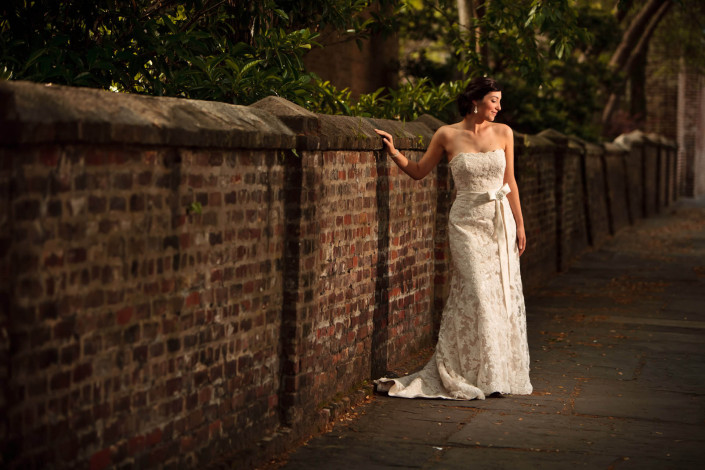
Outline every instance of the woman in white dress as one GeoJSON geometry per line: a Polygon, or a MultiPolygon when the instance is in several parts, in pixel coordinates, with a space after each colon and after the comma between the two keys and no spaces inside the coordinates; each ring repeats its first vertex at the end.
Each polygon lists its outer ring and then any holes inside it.
{"type": "Polygon", "coordinates": [[[377,130],[394,162],[409,176],[418,180],[429,174],[443,156],[447,156],[457,193],[449,215],[449,241],[451,253],[451,287],[443,314],[435,354],[421,371],[402,378],[383,378],[376,380],[378,390],[387,392],[390,396],[459,399],[478,399],[506,394],[531,394],[532,388],[529,377],[529,355],[526,331],[526,316],[518,258],[527,246],[518,190],[514,174],[513,131],[506,125],[493,122],[501,107],[501,87],[491,78],[474,79],[457,99],[463,121],[439,128],[433,137],[426,152],[418,162],[409,160],[395,148],[392,136],[385,131],[377,130]]]}

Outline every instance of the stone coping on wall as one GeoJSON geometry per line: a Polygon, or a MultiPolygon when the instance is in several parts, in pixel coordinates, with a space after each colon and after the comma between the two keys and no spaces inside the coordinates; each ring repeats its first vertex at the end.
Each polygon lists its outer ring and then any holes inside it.
{"type": "Polygon", "coordinates": [[[639,131],[632,135],[626,134],[622,135],[614,142],[605,142],[598,144],[581,139],[575,136],[567,135],[553,129],[548,129],[537,134],[554,142],[559,145],[579,150],[586,154],[592,155],[604,153],[624,153],[636,142],[642,142],[649,139],[644,134],[639,131]]]}
{"type": "Polygon", "coordinates": [[[514,132],[514,137],[515,147],[518,149],[526,149],[529,153],[550,147],[555,147],[556,145],[554,142],[540,135],[523,134],[518,132],[514,132]]]}
{"type": "Polygon", "coordinates": [[[278,119],[256,108],[213,102],[117,93],[94,89],[38,84],[20,81],[0,81],[0,142],[8,144],[56,142],[114,143],[210,147],[291,148],[295,145],[295,134],[278,119]]]}
{"type": "Polygon", "coordinates": [[[385,130],[393,136],[395,147],[404,150],[425,150],[435,130],[445,123],[429,115],[423,115],[418,120],[411,122],[353,116],[331,115],[313,113],[280,97],[267,97],[250,106],[267,112],[278,118],[297,134],[297,148],[308,150],[334,150],[343,149],[376,150],[382,149],[382,141],[379,135],[375,133],[374,128],[385,130]]]}
{"type": "Polygon", "coordinates": [[[119,93],[95,89],[31,83],[24,81],[2,81],[0,85],[0,143],[8,144],[37,143],[113,143],[196,147],[325,150],[382,150],[382,140],[373,130],[378,127],[394,135],[396,148],[407,150],[422,150],[426,148],[435,130],[444,124],[428,114],[413,122],[313,113],[282,98],[268,97],[248,107],[217,102],[119,93]]]}
{"type": "Polygon", "coordinates": [[[606,152],[612,154],[623,154],[628,152],[628,150],[622,146],[610,142],[606,142],[602,144],[606,152]]]}
{"type": "Polygon", "coordinates": [[[536,134],[539,136],[549,140],[557,145],[566,147],[570,149],[574,149],[584,153],[585,147],[580,140],[573,136],[564,134],[554,129],[546,129],[536,134]]]}
{"type": "Polygon", "coordinates": [[[633,145],[643,145],[646,143],[650,143],[657,144],[673,148],[677,148],[677,143],[663,136],[655,134],[646,134],[639,130],[635,130],[628,133],[621,134],[621,135],[614,139],[614,144],[628,151],[633,145]]]}
{"type": "MultiPolygon", "coordinates": [[[[229,148],[265,148],[323,150],[347,149],[382,150],[381,138],[373,131],[376,127],[385,130],[394,136],[396,147],[403,150],[425,150],[433,134],[444,122],[426,114],[412,122],[347,116],[315,114],[280,97],[267,97],[250,106],[243,106],[207,101],[117,93],[102,90],[18,81],[1,81],[0,86],[0,143],[11,144],[53,142],[115,143],[229,148]]],[[[542,147],[556,144],[581,147],[588,153],[600,153],[601,146],[549,129],[535,135],[514,134],[517,147],[542,147]]],[[[653,143],[675,148],[676,144],[662,136],[647,134],[637,130],[618,137],[613,144],[625,150],[636,144],[653,143]]]]}
{"type": "Polygon", "coordinates": [[[674,141],[664,136],[653,133],[646,134],[646,138],[653,143],[660,144],[661,146],[665,146],[673,148],[677,148],[677,143],[674,141]]]}

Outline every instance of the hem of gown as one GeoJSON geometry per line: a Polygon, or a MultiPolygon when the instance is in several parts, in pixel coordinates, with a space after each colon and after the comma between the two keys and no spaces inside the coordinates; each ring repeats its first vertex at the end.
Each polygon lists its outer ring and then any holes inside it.
{"type": "Polygon", "coordinates": [[[494,393],[498,393],[503,396],[512,395],[530,395],[533,391],[533,386],[530,391],[515,392],[499,390],[494,390],[491,392],[485,392],[480,390],[480,394],[473,397],[463,396],[453,396],[449,394],[425,394],[420,392],[414,393],[404,393],[410,389],[397,379],[384,377],[373,381],[377,386],[377,391],[386,393],[392,397],[413,399],[414,398],[439,399],[468,401],[473,400],[482,400],[494,393]]]}
{"type": "Polygon", "coordinates": [[[395,379],[387,378],[381,378],[373,381],[378,386],[376,390],[387,393],[387,395],[392,397],[413,399],[414,398],[440,399],[453,400],[461,400],[484,399],[484,396],[480,397],[468,398],[454,397],[442,394],[425,394],[420,392],[416,393],[402,393],[408,390],[408,387],[404,386],[402,383],[395,379]]]}

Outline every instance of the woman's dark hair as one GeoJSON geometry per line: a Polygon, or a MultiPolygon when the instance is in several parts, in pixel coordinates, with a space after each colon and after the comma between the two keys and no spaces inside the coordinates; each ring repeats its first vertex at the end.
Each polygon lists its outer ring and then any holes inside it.
{"type": "Polygon", "coordinates": [[[465,116],[473,105],[472,100],[482,100],[488,93],[493,92],[502,91],[500,86],[494,79],[486,77],[479,77],[474,79],[469,83],[464,92],[459,95],[457,99],[457,104],[461,116],[465,116]]]}

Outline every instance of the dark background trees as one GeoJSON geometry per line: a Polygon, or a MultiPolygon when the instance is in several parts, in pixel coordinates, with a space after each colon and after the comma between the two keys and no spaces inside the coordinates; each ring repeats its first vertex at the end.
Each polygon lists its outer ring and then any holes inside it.
{"type": "Polygon", "coordinates": [[[63,2],[51,0],[5,0],[0,8],[0,71],[7,78],[109,89],[119,91],[194,98],[248,104],[272,93],[303,103],[302,97],[316,90],[315,77],[305,70],[301,57],[316,44],[320,29],[327,27],[348,31],[351,38],[362,39],[381,24],[362,15],[371,2],[360,0],[347,1],[329,0],[264,0],[248,2],[237,0],[74,0],[63,2]]]}
{"type": "Polygon", "coordinates": [[[548,127],[592,139],[641,124],[645,111],[644,66],[650,43],[666,43],[663,69],[677,69],[684,59],[695,65],[704,64],[705,5],[699,0],[620,0],[616,1],[556,0],[265,0],[246,2],[235,0],[75,0],[61,3],[51,0],[5,0],[0,7],[0,74],[5,78],[110,89],[116,91],[203,99],[248,104],[269,95],[278,95],[314,111],[409,119],[428,112],[448,121],[455,118],[454,97],[474,75],[492,75],[505,84],[503,119],[522,132],[535,132],[548,127]],[[356,42],[360,48],[368,47],[367,39],[394,33],[400,42],[400,86],[381,88],[356,96],[306,69],[304,58],[310,50],[342,41],[356,42]]]}

